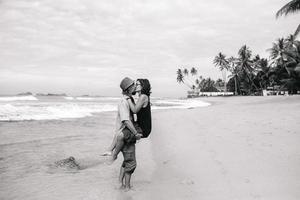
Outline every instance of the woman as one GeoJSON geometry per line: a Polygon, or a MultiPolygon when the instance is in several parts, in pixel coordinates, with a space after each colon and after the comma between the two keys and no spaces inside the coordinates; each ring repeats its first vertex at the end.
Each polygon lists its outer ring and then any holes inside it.
{"type": "MultiPolygon", "coordinates": [[[[152,128],[151,115],[151,105],[150,101],[151,87],[150,83],[148,79],[137,79],[136,84],[136,92],[139,96],[137,101],[135,104],[131,97],[126,97],[127,100],[131,111],[132,113],[137,114],[137,120],[134,124],[135,127],[140,137],[144,138],[148,137],[150,133],[152,128]]],[[[121,148],[117,148],[118,150],[114,152],[116,145],[120,146],[120,145],[124,144],[124,136],[122,132],[120,133],[116,133],[116,134],[110,147],[107,152],[106,152],[101,155],[106,156],[112,156],[112,159],[115,160],[121,148]]]]}
{"type": "Polygon", "coordinates": [[[152,128],[151,113],[150,95],[151,93],[151,86],[148,79],[138,79],[136,82],[136,93],[137,93],[139,97],[136,103],[136,104],[129,98],[127,98],[130,108],[133,113],[137,114],[137,124],[139,128],[140,128],[142,132],[141,133],[143,138],[148,137],[150,133],[152,128]]]}

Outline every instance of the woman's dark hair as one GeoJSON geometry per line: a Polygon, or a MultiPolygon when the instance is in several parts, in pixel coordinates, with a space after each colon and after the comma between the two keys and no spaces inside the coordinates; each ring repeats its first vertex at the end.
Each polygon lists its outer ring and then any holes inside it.
{"type": "Polygon", "coordinates": [[[150,83],[148,79],[137,79],[137,81],[139,81],[141,85],[142,89],[141,90],[141,94],[146,94],[144,95],[150,96],[151,92],[151,87],[150,83]]]}

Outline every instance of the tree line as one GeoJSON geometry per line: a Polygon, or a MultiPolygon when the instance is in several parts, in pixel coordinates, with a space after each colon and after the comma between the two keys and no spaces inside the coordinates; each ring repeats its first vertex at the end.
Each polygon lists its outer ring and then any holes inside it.
{"type": "MultiPolygon", "coordinates": [[[[300,24],[294,33],[285,38],[280,38],[273,42],[272,47],[267,50],[270,54],[269,58],[261,58],[261,56],[253,53],[251,49],[246,45],[243,45],[238,51],[236,56],[231,56],[227,57],[224,53],[220,52],[213,60],[214,65],[218,67],[223,75],[223,81],[219,80],[215,81],[210,78],[204,78],[201,76],[197,76],[197,69],[193,67],[190,71],[187,69],[177,69],[177,82],[186,84],[191,89],[198,89],[202,92],[214,92],[218,90],[223,86],[225,91],[234,92],[235,95],[258,95],[262,94],[262,91],[270,87],[275,87],[280,90],[287,90],[291,94],[296,94],[300,89],[300,41],[296,39],[296,38],[300,31],[300,24]],[[226,79],[228,71],[230,73],[228,83],[226,79]]],[[[293,13],[300,10],[300,0],[293,0],[284,6],[276,13],[276,17],[293,13]]]]}

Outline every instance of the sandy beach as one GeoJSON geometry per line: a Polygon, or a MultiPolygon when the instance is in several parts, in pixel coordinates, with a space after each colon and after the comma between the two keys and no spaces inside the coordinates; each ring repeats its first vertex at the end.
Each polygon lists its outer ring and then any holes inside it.
{"type": "Polygon", "coordinates": [[[133,190],[125,193],[117,188],[117,180],[119,167],[122,160],[122,155],[113,165],[106,165],[104,158],[99,155],[111,141],[115,114],[114,112],[79,119],[56,121],[30,121],[7,123],[0,123],[1,142],[0,149],[0,175],[1,179],[0,188],[0,195],[1,199],[142,199],[192,199],[215,200],[252,199],[295,200],[300,198],[300,137],[299,133],[300,105],[300,96],[274,96],[272,97],[235,97],[201,98],[200,100],[210,102],[212,106],[189,109],[180,109],[158,110],[153,111],[153,130],[150,137],[137,143],[137,157],[138,165],[132,179],[133,190]],[[85,170],[59,169],[53,167],[53,162],[73,155],[85,170]]]}
{"type": "MultiPolygon", "coordinates": [[[[154,128],[151,139],[152,155],[156,164],[156,168],[150,182],[141,192],[137,192],[132,195],[132,199],[213,199],[217,200],[224,199],[228,200],[237,199],[300,199],[300,149],[299,145],[300,139],[299,131],[300,105],[300,96],[292,96],[290,97],[243,97],[211,98],[201,99],[212,103],[212,106],[197,109],[177,110],[155,113],[154,118],[154,128]]],[[[142,180],[143,174],[146,169],[145,163],[148,157],[142,155],[143,146],[141,144],[138,148],[140,166],[136,174],[135,180],[142,180]]],[[[138,181],[133,183],[138,187],[138,181]]]]}

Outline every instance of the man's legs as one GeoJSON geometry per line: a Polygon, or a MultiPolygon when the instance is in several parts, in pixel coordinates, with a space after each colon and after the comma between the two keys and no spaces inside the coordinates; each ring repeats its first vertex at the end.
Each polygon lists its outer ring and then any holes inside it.
{"type": "Polygon", "coordinates": [[[125,182],[125,187],[126,191],[130,190],[131,188],[131,177],[135,170],[137,165],[136,162],[135,148],[135,144],[133,143],[129,144],[125,144],[122,150],[123,155],[124,159],[122,166],[124,167],[124,172],[125,172],[124,176],[125,182]]]}
{"type": "Polygon", "coordinates": [[[119,179],[120,187],[120,188],[124,188],[125,186],[123,181],[124,179],[125,174],[125,170],[123,166],[123,164],[120,169],[119,179]]]}
{"type": "Polygon", "coordinates": [[[126,190],[130,190],[131,188],[131,183],[130,185],[131,177],[132,173],[125,173],[125,188],[126,190]]]}

